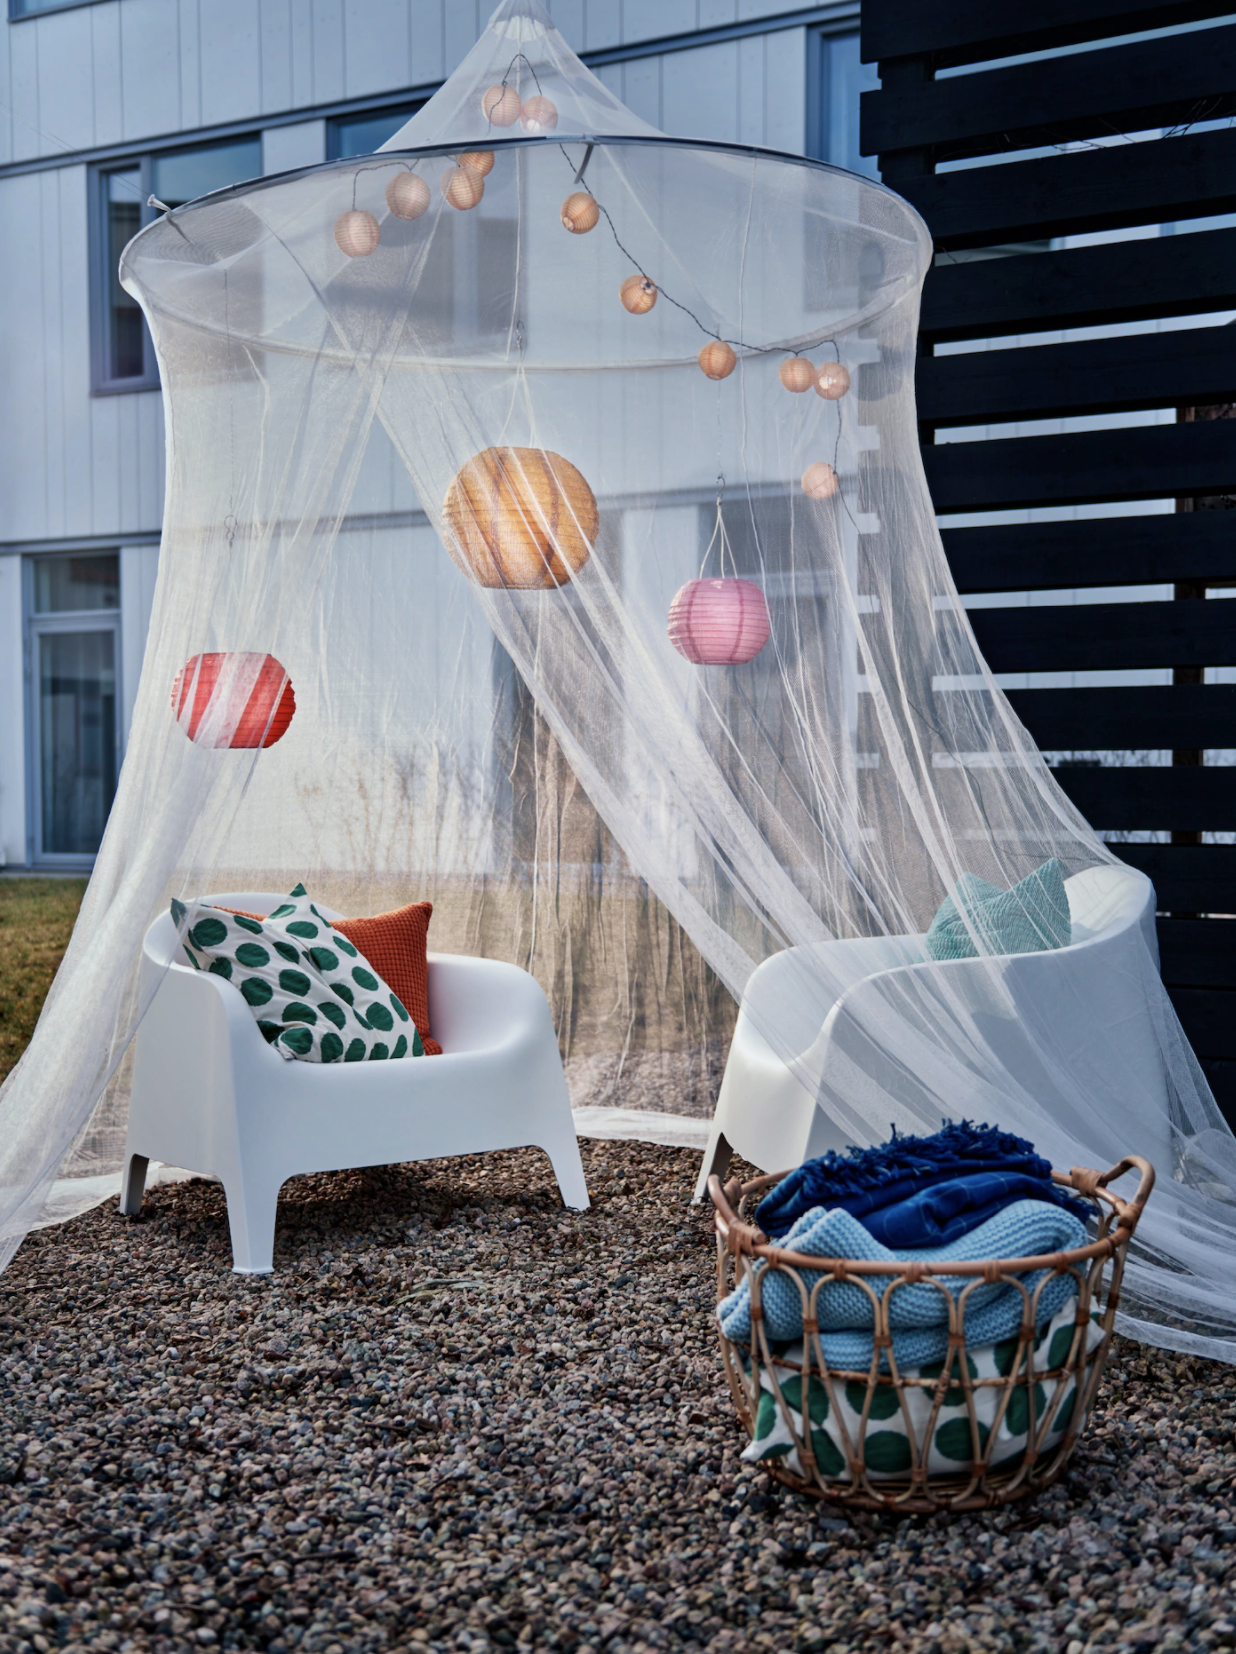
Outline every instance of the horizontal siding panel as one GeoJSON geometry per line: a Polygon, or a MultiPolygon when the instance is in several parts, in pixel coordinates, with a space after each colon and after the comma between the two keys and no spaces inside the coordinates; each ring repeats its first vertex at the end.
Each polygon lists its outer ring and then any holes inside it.
{"type": "Polygon", "coordinates": [[[981,650],[993,672],[1103,670],[1152,667],[1236,665],[1236,607],[1226,600],[1025,606],[973,610],[968,614],[981,650]]]}
{"type": "Polygon", "coordinates": [[[1157,923],[1162,977],[1169,987],[1195,987],[1236,988],[1236,921],[1224,920],[1160,918],[1157,923]]]}
{"type": "Polygon", "coordinates": [[[898,187],[925,218],[939,248],[962,247],[1080,232],[1088,232],[1228,212],[1236,209],[1236,130],[1174,136],[943,174],[898,177],[898,187]]]}
{"type": "Polygon", "coordinates": [[[1040,0],[1032,7],[995,7],[990,0],[950,0],[950,4],[924,4],[924,0],[865,0],[862,13],[861,54],[864,62],[931,54],[940,63],[1009,55],[1228,14],[1231,5],[1219,0],[1089,0],[1040,0]]]}
{"type": "Polygon", "coordinates": [[[1214,421],[937,445],[924,448],[923,457],[932,498],[938,512],[944,512],[1236,493],[1236,420],[1214,421]]]}
{"type": "Polygon", "coordinates": [[[924,288],[920,336],[925,343],[1184,315],[1236,307],[1236,227],[1178,235],[1151,237],[1105,245],[935,265],[924,288]]]}
{"type": "Polygon", "coordinates": [[[1186,512],[944,529],[941,538],[959,592],[1048,590],[1088,586],[1152,584],[1194,580],[1218,581],[1236,579],[1236,539],[1230,514],[1219,509],[1186,512]]]}
{"type": "Polygon", "coordinates": [[[992,421],[1045,418],[1179,406],[1200,406],[1236,401],[1236,328],[1224,326],[1150,333],[1139,336],[919,358],[915,377],[918,418],[926,424],[980,424],[992,421]]]}
{"type": "Polygon", "coordinates": [[[1205,108],[1208,119],[1219,119],[1236,111],[1236,26],[1207,30],[1204,49],[1193,32],[1000,69],[864,93],[861,100],[861,148],[864,155],[928,147],[935,160],[1009,150],[1174,125],[1197,119],[1198,108],[1205,108]]]}
{"type": "Polygon", "coordinates": [[[1107,751],[1236,748],[1236,685],[1176,685],[1157,687],[1035,689],[1007,692],[1010,703],[1041,749],[1055,751],[1107,751]]]}
{"type": "Polygon", "coordinates": [[[1182,913],[1236,913],[1236,845],[1181,846],[1162,844],[1130,843],[1111,847],[1123,862],[1145,873],[1155,886],[1157,906],[1162,911],[1182,913]]]}
{"type": "Polygon", "coordinates": [[[1061,766],[1052,771],[1062,788],[1096,829],[1101,831],[1124,830],[1229,830],[1236,821],[1236,767],[1117,767],[1061,766]]]}

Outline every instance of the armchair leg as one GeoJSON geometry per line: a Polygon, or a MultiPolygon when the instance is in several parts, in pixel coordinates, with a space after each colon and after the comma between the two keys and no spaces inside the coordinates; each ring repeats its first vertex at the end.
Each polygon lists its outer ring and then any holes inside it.
{"type": "Polygon", "coordinates": [[[569,1210],[580,1211],[588,1210],[590,1203],[578,1142],[572,1125],[540,1145],[550,1158],[564,1206],[569,1210]]]}
{"type": "Polygon", "coordinates": [[[233,1256],[233,1272],[260,1274],[273,1272],[273,1252],[278,1196],[282,1182],[241,1176],[224,1179],[233,1256]]]}
{"type": "Polygon", "coordinates": [[[733,1156],[733,1149],[718,1125],[714,1122],[704,1154],[701,1169],[693,1197],[693,1203],[700,1203],[707,1193],[708,1179],[714,1172],[724,1180],[733,1156]]]}
{"type": "Polygon", "coordinates": [[[123,1174],[119,1211],[125,1215],[137,1215],[141,1209],[148,1166],[148,1158],[137,1154],[130,1154],[126,1156],[123,1174]]]}

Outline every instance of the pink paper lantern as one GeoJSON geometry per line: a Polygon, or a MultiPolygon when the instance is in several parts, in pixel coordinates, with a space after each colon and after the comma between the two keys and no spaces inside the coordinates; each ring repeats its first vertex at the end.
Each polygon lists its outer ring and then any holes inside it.
{"type": "Polygon", "coordinates": [[[770,636],[771,622],[765,597],[759,586],[744,578],[699,578],[685,584],[673,598],[668,617],[668,637],[678,652],[695,665],[738,665],[752,660],[762,649],[770,636]]]}

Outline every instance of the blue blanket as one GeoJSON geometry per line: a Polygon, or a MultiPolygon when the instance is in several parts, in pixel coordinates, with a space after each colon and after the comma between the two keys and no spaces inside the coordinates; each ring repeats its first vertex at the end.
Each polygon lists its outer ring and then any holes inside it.
{"type": "Polygon", "coordinates": [[[890,1247],[909,1248],[947,1244],[986,1222],[1009,1201],[1029,1198],[1056,1204],[1083,1221],[1090,1209],[1052,1181],[1050,1164],[1025,1140],[991,1126],[974,1126],[963,1119],[927,1137],[899,1137],[894,1129],[890,1142],[865,1150],[832,1151],[792,1171],[767,1194],[757,1209],[756,1220],[769,1236],[782,1237],[805,1212],[821,1206],[846,1211],[859,1218],[872,1235],[890,1247]]]}
{"type": "MultiPolygon", "coordinates": [[[[930,1264],[1046,1254],[1086,1245],[1086,1229],[1077,1217],[1052,1203],[1023,1199],[1009,1205],[966,1236],[939,1247],[893,1251],[874,1240],[862,1223],[843,1210],[807,1212],[784,1239],[787,1246],[806,1255],[872,1261],[919,1261],[930,1264]]],[[[966,1302],[964,1328],[967,1344],[979,1346],[1014,1336],[1023,1322],[1023,1297],[1015,1284],[975,1282],[973,1277],[955,1276],[896,1288],[890,1302],[890,1322],[895,1356],[900,1367],[943,1359],[948,1345],[949,1300],[971,1286],[966,1302]]],[[[866,1291],[853,1283],[825,1280],[816,1298],[824,1355],[830,1364],[844,1369],[870,1369],[873,1351],[874,1311],[866,1291]]],[[[792,1277],[759,1261],[761,1300],[767,1337],[777,1344],[802,1338],[803,1299],[792,1277]]],[[[723,1332],[735,1343],[750,1342],[750,1284],[746,1279],[717,1309],[723,1332]]],[[[1048,1278],[1038,1299],[1036,1323],[1042,1327],[1078,1289],[1073,1275],[1048,1278]]],[[[1021,1279],[1030,1295],[1048,1272],[1038,1270],[1021,1279]]],[[[803,1270],[801,1279],[808,1294],[825,1272],[803,1270]]],[[[888,1276],[869,1277],[877,1297],[888,1285],[888,1276]]]]}

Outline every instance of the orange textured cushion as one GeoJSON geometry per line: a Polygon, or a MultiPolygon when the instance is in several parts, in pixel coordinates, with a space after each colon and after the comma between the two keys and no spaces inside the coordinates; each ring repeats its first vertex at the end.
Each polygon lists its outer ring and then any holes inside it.
{"type": "Polygon", "coordinates": [[[441,1054],[442,1048],[430,1035],[428,996],[427,933],[433,909],[430,902],[420,902],[377,916],[336,921],[334,927],[359,950],[395,993],[409,1012],[420,1034],[426,1055],[441,1054]]]}

